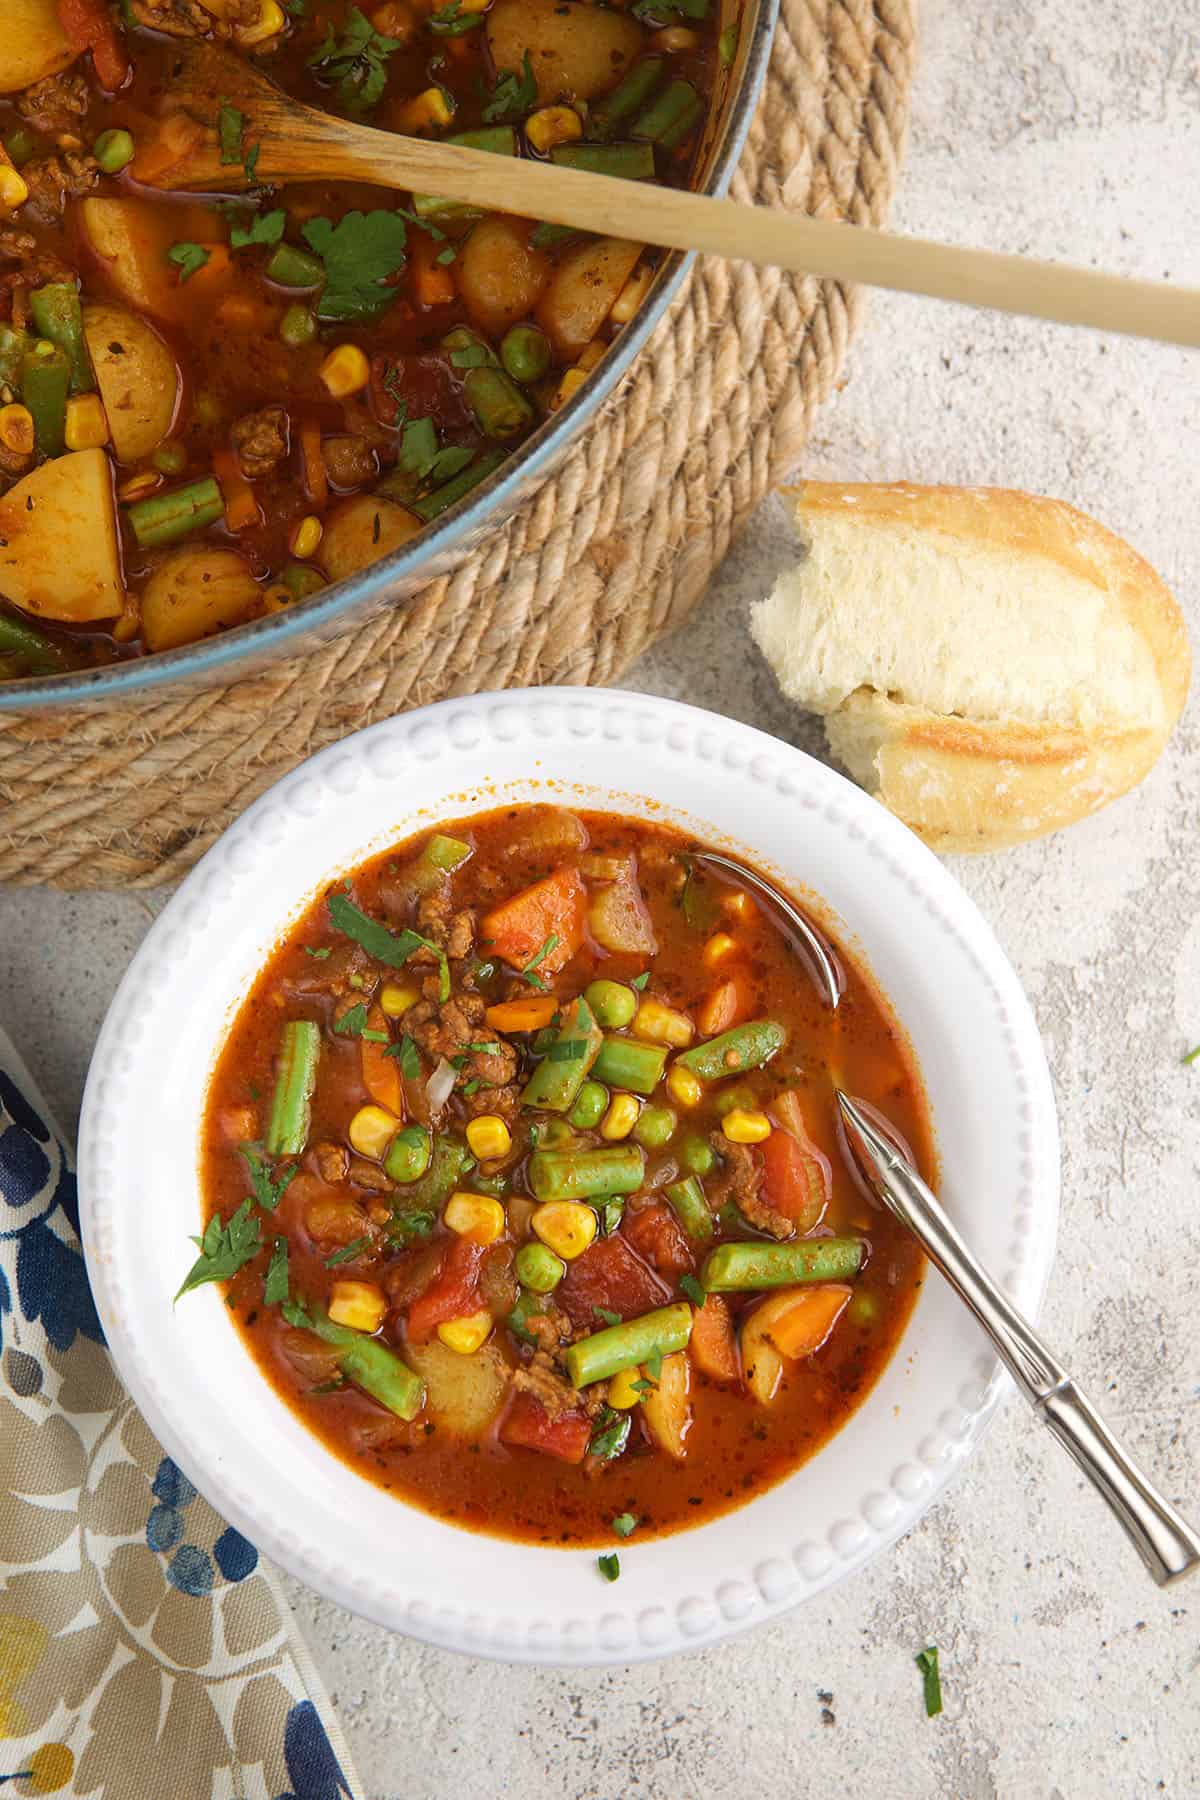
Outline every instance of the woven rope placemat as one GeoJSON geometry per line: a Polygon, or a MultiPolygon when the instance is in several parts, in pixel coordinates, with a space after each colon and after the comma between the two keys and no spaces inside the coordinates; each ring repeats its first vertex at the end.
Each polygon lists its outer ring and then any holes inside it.
{"type": "MultiPolygon", "coordinates": [[[[689,613],[740,526],[776,481],[796,467],[813,417],[840,372],[857,309],[856,294],[840,285],[702,258],[630,374],[547,481],[452,574],[430,583],[408,603],[357,625],[341,640],[228,687],[158,694],[138,704],[0,717],[0,880],[75,888],[144,887],[178,880],[245,805],[306,755],[377,719],[447,696],[512,685],[609,682],[689,613]]],[[[878,225],[888,212],[904,135],[914,45],[916,0],[784,0],[766,87],[731,189],[734,198],[878,225]]]]}

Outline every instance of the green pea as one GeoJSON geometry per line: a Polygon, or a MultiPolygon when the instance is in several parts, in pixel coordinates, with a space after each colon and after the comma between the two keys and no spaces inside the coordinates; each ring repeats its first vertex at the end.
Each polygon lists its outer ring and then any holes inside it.
{"type": "Polygon", "coordinates": [[[279,326],[279,337],[290,348],[302,348],[314,341],[317,334],[317,321],[311,310],[302,304],[294,303],[286,308],[279,326]]]}
{"type": "Polygon", "coordinates": [[[176,441],[168,440],[158,447],[151,458],[154,468],[161,474],[172,477],[182,474],[187,465],[187,452],[184,446],[176,441]]]}
{"type": "Polygon", "coordinates": [[[125,129],[110,129],[99,134],[93,145],[93,154],[102,172],[111,175],[118,174],[132,162],[135,152],[135,144],[132,135],[125,129]]]}
{"type": "Polygon", "coordinates": [[[874,1323],[879,1313],[878,1303],[874,1296],[868,1292],[860,1289],[853,1296],[847,1308],[847,1319],[860,1327],[865,1327],[874,1323]]]}
{"type": "Polygon", "coordinates": [[[692,1174],[703,1177],[711,1172],[716,1163],[716,1154],[709,1143],[701,1136],[693,1134],[688,1136],[684,1142],[681,1152],[681,1160],[685,1168],[692,1174]]]}
{"type": "Polygon", "coordinates": [[[303,599],[327,585],[324,577],[316,568],[297,562],[291,562],[283,568],[280,579],[296,599],[303,599]]]}
{"type": "Polygon", "coordinates": [[[645,1105],[633,1130],[633,1137],[646,1148],[659,1148],[668,1143],[676,1130],[677,1116],[671,1108],[658,1105],[645,1105]]]}
{"type": "Polygon", "coordinates": [[[535,1293],[541,1294],[551,1293],[566,1273],[565,1263],[547,1247],[539,1242],[530,1242],[521,1246],[515,1257],[515,1271],[520,1282],[535,1293]]]}
{"type": "Polygon", "coordinates": [[[585,991],[585,998],[599,1024],[606,1029],[619,1029],[631,1023],[638,1009],[638,998],[634,991],[623,984],[607,979],[598,979],[590,983],[585,991]]]}
{"type": "Polygon", "coordinates": [[[397,1183],[413,1183],[427,1172],[431,1156],[431,1141],[429,1131],[417,1124],[400,1128],[393,1140],[385,1161],[386,1173],[397,1183]]]}
{"type": "Polygon", "coordinates": [[[753,1091],[743,1084],[724,1090],[716,1099],[715,1108],[719,1117],[723,1118],[736,1109],[751,1111],[760,1110],[758,1098],[753,1091]]]}
{"type": "Polygon", "coordinates": [[[607,1109],[609,1098],[607,1087],[597,1081],[586,1080],[580,1090],[573,1108],[568,1116],[570,1124],[580,1130],[592,1129],[599,1123],[607,1109]]]}
{"type": "Polygon", "coordinates": [[[538,1121],[538,1147],[549,1149],[563,1148],[575,1142],[575,1135],[568,1123],[560,1118],[549,1118],[538,1121]]]}
{"type": "Polygon", "coordinates": [[[537,327],[530,325],[516,325],[508,331],[500,345],[500,357],[504,368],[511,378],[522,383],[532,383],[541,379],[549,369],[551,358],[550,346],[546,337],[537,327]]]}

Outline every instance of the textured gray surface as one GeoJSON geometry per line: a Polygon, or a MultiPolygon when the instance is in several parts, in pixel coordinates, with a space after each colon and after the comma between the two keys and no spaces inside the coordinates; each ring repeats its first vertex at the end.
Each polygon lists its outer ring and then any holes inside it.
{"type": "MultiPolygon", "coordinates": [[[[1197,1794],[1200,1587],[1157,1594],[1072,1469],[1011,1402],[952,1494],[889,1556],[803,1614],[716,1651],[626,1673],[542,1673],[467,1662],[396,1639],[293,1587],[294,1603],[339,1704],[371,1800],[550,1794],[599,1800],[769,1794],[984,1797],[1197,1794]],[[926,1723],[912,1654],[929,1641],[941,1645],[947,1711],[926,1723]]],[[[1020,852],[955,866],[1010,952],[1035,1004],[1057,1085],[1065,1134],[1061,1247],[1045,1314],[1046,1331],[1171,1493],[1200,1503],[1200,1342],[1193,1295],[1199,1252],[1200,1068],[1182,1069],[1180,1053],[1200,1036],[1200,736],[1193,706],[1165,759],[1140,791],[1096,819],[1020,852]]],[[[1053,7],[930,0],[898,228],[1200,283],[1200,17],[1192,0],[1136,0],[1121,9],[1063,0],[1053,7]]],[[[1195,357],[879,296],[854,353],[848,386],[824,417],[806,469],[831,476],[993,482],[1056,494],[1087,508],[1131,540],[1171,581],[1200,633],[1200,542],[1195,499],[1200,403],[1195,357]]],[[[159,900],[0,893],[0,1005],[67,1122],[73,1120],[90,1045],[112,990],[159,900]]],[[[745,633],[745,611],[790,551],[783,511],[769,504],[745,533],[687,634],[644,659],[629,684],[709,705],[819,753],[820,732],[781,702],[745,633]]]]}

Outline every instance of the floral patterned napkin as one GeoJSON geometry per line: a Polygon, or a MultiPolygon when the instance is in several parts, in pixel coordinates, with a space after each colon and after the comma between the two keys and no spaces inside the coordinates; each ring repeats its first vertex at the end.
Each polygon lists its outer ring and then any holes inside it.
{"type": "Polygon", "coordinates": [[[76,1186],[71,1158],[11,1042],[0,1031],[0,1798],[49,1794],[121,1800],[351,1800],[360,1792],[323,1689],[277,1584],[251,1544],[219,1517],[160,1448],[122,1389],[106,1350],[79,1246],[76,1186]]]}

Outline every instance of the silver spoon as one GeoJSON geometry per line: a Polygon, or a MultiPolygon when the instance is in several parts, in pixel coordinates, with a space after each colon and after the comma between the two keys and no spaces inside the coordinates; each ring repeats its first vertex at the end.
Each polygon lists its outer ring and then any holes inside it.
{"type": "Polygon", "coordinates": [[[708,866],[735,877],[738,883],[754,890],[786,921],[787,934],[795,940],[795,946],[810,968],[824,1004],[831,1010],[837,1009],[844,990],[844,976],[833,947],[803,914],[768,882],[751,869],[722,854],[710,851],[692,853],[691,862],[708,866]]]}
{"type": "Polygon", "coordinates": [[[929,1258],[952,1285],[984,1329],[1028,1401],[1106,1501],[1161,1587],[1174,1583],[1200,1567],[1200,1536],[1143,1474],[1069,1375],[974,1257],[926,1184],[853,1099],[836,1089],[847,1145],[864,1179],[883,1205],[916,1236],[929,1258]]]}

